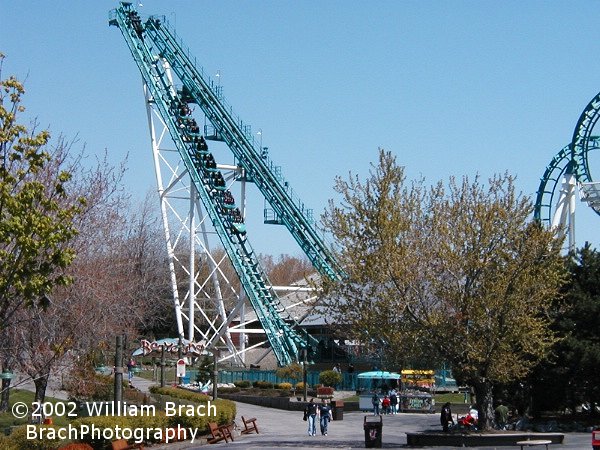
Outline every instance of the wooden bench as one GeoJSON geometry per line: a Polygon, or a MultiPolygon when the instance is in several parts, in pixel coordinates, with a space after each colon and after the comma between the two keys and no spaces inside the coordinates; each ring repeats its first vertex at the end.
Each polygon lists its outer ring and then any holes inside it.
{"type": "Polygon", "coordinates": [[[549,440],[525,440],[523,441],[519,441],[515,443],[520,446],[520,450],[523,450],[525,446],[526,447],[536,446],[540,446],[544,445],[546,449],[547,450],[548,450],[548,445],[553,443],[549,440]]]}
{"type": "Polygon", "coordinates": [[[234,439],[229,426],[225,425],[220,426],[214,422],[209,422],[209,430],[211,435],[208,439],[208,443],[212,444],[219,442],[223,440],[226,442],[233,441],[234,439]]]}
{"type": "Polygon", "coordinates": [[[247,419],[243,417],[245,416],[241,416],[244,426],[244,430],[241,431],[241,434],[248,434],[254,432],[259,433],[256,422],[257,418],[253,418],[247,419]]]}
{"type": "Polygon", "coordinates": [[[142,444],[141,443],[137,444],[128,444],[127,440],[123,439],[119,439],[119,440],[112,441],[111,446],[112,444],[112,450],[131,450],[136,449],[143,450],[144,448],[142,444]]]}

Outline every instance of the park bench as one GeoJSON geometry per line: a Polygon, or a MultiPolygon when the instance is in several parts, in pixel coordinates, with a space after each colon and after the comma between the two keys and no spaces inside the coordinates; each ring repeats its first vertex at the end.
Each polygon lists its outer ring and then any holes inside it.
{"type": "Polygon", "coordinates": [[[229,426],[225,425],[220,426],[214,422],[209,422],[209,430],[211,435],[208,439],[208,443],[212,444],[219,442],[223,440],[226,442],[233,441],[234,439],[229,426]]]}
{"type": "Polygon", "coordinates": [[[259,433],[256,422],[257,418],[251,418],[247,419],[242,416],[241,416],[244,426],[244,430],[241,431],[241,434],[249,434],[253,432],[259,433]]]}
{"type": "Polygon", "coordinates": [[[112,450],[131,450],[136,449],[141,450],[145,449],[141,443],[137,444],[128,444],[127,440],[123,439],[117,439],[119,440],[112,441],[111,446],[112,444],[112,450]]]}
{"type": "Polygon", "coordinates": [[[520,446],[520,450],[523,450],[525,446],[526,447],[539,446],[545,445],[546,450],[548,450],[548,445],[553,443],[549,440],[526,440],[522,441],[519,441],[515,443],[520,446]]]}

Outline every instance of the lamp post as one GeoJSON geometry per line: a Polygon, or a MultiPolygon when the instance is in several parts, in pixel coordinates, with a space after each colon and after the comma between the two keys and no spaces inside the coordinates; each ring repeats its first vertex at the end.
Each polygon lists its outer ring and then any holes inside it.
{"type": "Polygon", "coordinates": [[[213,400],[216,400],[218,397],[218,387],[217,389],[218,381],[218,364],[219,352],[219,348],[215,347],[213,350],[213,400]]]}
{"type": "Polygon", "coordinates": [[[7,411],[9,406],[10,384],[12,379],[16,375],[7,368],[3,368],[2,372],[0,374],[0,378],[2,381],[1,385],[2,387],[0,405],[0,411],[7,411]]]}
{"type": "Polygon", "coordinates": [[[302,347],[301,352],[302,356],[303,376],[303,401],[306,402],[307,400],[307,349],[302,347]]]}
{"type": "MultiPolygon", "coordinates": [[[[182,336],[180,335],[178,339],[178,363],[183,357],[183,345],[182,336]]],[[[177,384],[182,384],[182,377],[177,376],[177,381],[176,379],[177,384]]]]}
{"type": "Polygon", "coordinates": [[[123,336],[119,334],[116,338],[116,344],[115,359],[114,363],[115,367],[114,390],[114,402],[117,403],[122,401],[122,397],[123,389],[122,391],[123,371],[122,361],[123,355],[123,336]]]}
{"type": "Polygon", "coordinates": [[[10,380],[14,377],[14,373],[13,373],[8,369],[3,369],[3,370],[0,374],[0,379],[5,380],[10,380]]]}
{"type": "Polygon", "coordinates": [[[165,350],[164,345],[165,344],[161,345],[161,355],[160,368],[161,366],[160,373],[160,387],[165,387],[166,382],[165,377],[165,350]]]}

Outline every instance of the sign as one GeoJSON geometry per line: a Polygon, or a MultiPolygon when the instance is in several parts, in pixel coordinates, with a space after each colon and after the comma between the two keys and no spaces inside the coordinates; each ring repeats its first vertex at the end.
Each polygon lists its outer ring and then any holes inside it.
{"type": "MultiPolygon", "coordinates": [[[[141,348],[143,355],[147,355],[153,352],[159,353],[163,350],[168,353],[179,353],[179,344],[177,339],[165,339],[157,341],[150,341],[143,339],[141,341],[141,348]]],[[[190,354],[199,355],[204,351],[205,347],[204,341],[195,343],[193,342],[182,343],[182,354],[190,354]]]]}
{"type": "Polygon", "coordinates": [[[176,370],[177,377],[184,377],[186,373],[186,364],[184,359],[180,359],[177,361],[176,370]]]}
{"type": "Polygon", "coordinates": [[[406,369],[401,371],[402,378],[401,379],[402,383],[409,385],[415,385],[421,387],[426,387],[431,388],[435,385],[434,370],[416,370],[406,369]]]}

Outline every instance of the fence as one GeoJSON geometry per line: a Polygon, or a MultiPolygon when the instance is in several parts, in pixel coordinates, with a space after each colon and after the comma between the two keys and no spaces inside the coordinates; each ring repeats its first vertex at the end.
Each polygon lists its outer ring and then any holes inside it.
{"type": "MultiPolygon", "coordinates": [[[[219,383],[234,383],[238,381],[248,381],[252,383],[256,381],[265,381],[275,384],[285,382],[291,383],[293,386],[302,380],[295,380],[288,378],[277,377],[275,370],[259,370],[251,369],[249,370],[219,370],[219,383]]],[[[357,384],[356,379],[356,374],[350,373],[342,373],[343,382],[335,388],[339,390],[354,390],[357,384]]],[[[319,371],[307,371],[307,382],[310,387],[319,384],[319,371]]],[[[197,371],[193,369],[186,370],[186,381],[195,382],[197,371]]]]}
{"type": "MultiPolygon", "coordinates": [[[[287,382],[293,385],[297,384],[301,380],[295,380],[288,378],[283,378],[277,377],[275,370],[265,370],[249,369],[247,370],[219,370],[219,383],[233,383],[237,381],[248,381],[252,383],[256,381],[266,381],[274,384],[278,383],[287,382]]],[[[342,382],[335,389],[352,391],[356,389],[358,385],[357,380],[357,373],[342,372],[342,382]]],[[[458,392],[458,387],[454,379],[436,375],[436,390],[458,392]]],[[[307,371],[307,382],[310,387],[319,384],[319,377],[320,371],[307,371]]],[[[193,382],[196,380],[197,370],[191,369],[186,370],[186,380],[193,382]]]]}

